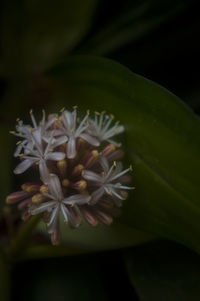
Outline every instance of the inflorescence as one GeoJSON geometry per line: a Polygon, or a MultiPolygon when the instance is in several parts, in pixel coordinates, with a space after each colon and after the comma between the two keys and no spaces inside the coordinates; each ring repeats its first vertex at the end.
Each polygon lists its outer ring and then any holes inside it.
{"type": "Polygon", "coordinates": [[[21,174],[31,167],[32,168],[39,171],[40,179],[38,182],[31,182],[25,183],[21,186],[22,190],[10,194],[7,198],[7,204],[13,204],[18,203],[18,208],[22,213],[22,219],[27,220],[33,215],[42,214],[44,222],[46,223],[48,232],[51,236],[51,240],[53,244],[58,244],[60,240],[60,234],[59,217],[61,212],[69,227],[76,228],[81,224],[82,216],[91,226],[95,226],[100,222],[110,226],[114,217],[119,214],[119,208],[127,197],[127,191],[134,188],[125,185],[131,180],[128,174],[132,167],[123,170],[122,163],[118,161],[123,157],[123,152],[120,148],[120,144],[111,139],[124,131],[124,127],[117,122],[113,122],[114,117],[103,112],[101,113],[95,112],[94,119],[90,117],[88,112],[82,120],[77,116],[77,106],[72,112],[62,109],[60,116],[56,114],[48,115],[47,122],[44,110],[41,122],[37,123],[31,109],[30,114],[33,126],[24,124],[22,120],[17,119],[16,131],[10,132],[20,138],[14,153],[14,157],[19,157],[21,161],[18,166],[14,169],[14,174],[21,174]]]}

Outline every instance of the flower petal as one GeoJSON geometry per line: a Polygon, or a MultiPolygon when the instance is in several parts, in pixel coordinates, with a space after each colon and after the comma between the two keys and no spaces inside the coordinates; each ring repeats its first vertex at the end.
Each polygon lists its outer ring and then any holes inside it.
{"type": "Polygon", "coordinates": [[[89,181],[93,181],[95,182],[102,183],[102,177],[96,173],[93,172],[88,170],[83,170],[82,174],[83,178],[89,181]]]}
{"type": "Polygon", "coordinates": [[[14,173],[16,174],[20,174],[27,170],[29,167],[37,161],[38,161],[38,159],[34,159],[33,158],[29,159],[26,159],[17,165],[18,166],[14,169],[14,173]]]}
{"type": "Polygon", "coordinates": [[[61,186],[60,181],[57,175],[53,174],[50,174],[48,187],[50,192],[55,198],[55,199],[60,200],[62,200],[63,196],[62,190],[61,186]]]}
{"type": "Polygon", "coordinates": [[[67,136],[63,136],[55,139],[56,140],[53,144],[52,142],[51,148],[54,148],[58,146],[63,144],[68,141],[68,137],[67,136]]]}
{"type": "Polygon", "coordinates": [[[49,201],[47,202],[46,202],[42,204],[37,207],[34,206],[30,207],[29,211],[31,214],[32,215],[36,215],[45,211],[53,210],[51,209],[55,206],[56,202],[54,201],[49,201]]]}
{"type": "Polygon", "coordinates": [[[65,153],[61,152],[49,152],[45,157],[46,160],[50,160],[59,161],[64,159],[65,157],[65,153]]]}
{"type": "Polygon", "coordinates": [[[82,134],[80,134],[79,138],[80,137],[86,141],[90,144],[94,146],[99,146],[100,144],[100,143],[96,138],[84,133],[82,134]]]}
{"type": "Polygon", "coordinates": [[[72,137],[70,137],[67,144],[67,158],[72,159],[76,156],[76,139],[72,137]]]}
{"type": "Polygon", "coordinates": [[[40,161],[39,167],[40,175],[42,182],[47,185],[49,182],[49,178],[50,174],[45,161],[40,161]]]}
{"type": "Polygon", "coordinates": [[[63,214],[65,221],[68,222],[69,218],[68,219],[69,212],[65,205],[61,204],[61,210],[63,214]]]}
{"type": "Polygon", "coordinates": [[[96,204],[104,194],[104,189],[105,188],[101,187],[99,188],[91,194],[92,199],[91,200],[91,204],[96,204]]]}
{"type": "Polygon", "coordinates": [[[49,221],[47,225],[48,229],[48,233],[51,234],[55,231],[56,225],[58,224],[59,214],[60,208],[59,203],[52,211],[49,221]]]}
{"type": "Polygon", "coordinates": [[[64,199],[63,202],[64,204],[69,205],[76,204],[80,205],[88,203],[90,201],[91,197],[90,195],[79,194],[75,194],[77,195],[74,195],[64,199]]]}

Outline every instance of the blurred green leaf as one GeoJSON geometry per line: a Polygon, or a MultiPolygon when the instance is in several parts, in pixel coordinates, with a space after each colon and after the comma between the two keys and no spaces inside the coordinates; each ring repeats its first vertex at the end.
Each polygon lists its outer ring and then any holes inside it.
{"type": "MultiPolygon", "coordinates": [[[[126,127],[127,150],[134,168],[133,183],[136,187],[130,199],[126,201],[120,220],[124,225],[141,229],[185,244],[200,252],[200,243],[199,239],[200,227],[199,221],[200,215],[199,197],[200,193],[199,178],[200,162],[199,158],[200,150],[200,121],[178,98],[165,89],[146,79],[132,73],[127,69],[116,63],[105,59],[88,57],[75,57],[70,58],[49,72],[49,87],[55,101],[54,109],[58,109],[62,106],[78,105],[83,109],[105,110],[116,115],[126,127]]],[[[98,235],[94,243],[98,240],[98,235]]]]}
{"type": "Polygon", "coordinates": [[[115,16],[115,19],[110,21],[110,23],[102,28],[100,28],[99,32],[93,34],[89,40],[77,51],[83,53],[99,55],[104,55],[109,53],[131,42],[134,42],[142,38],[154,30],[158,28],[171,18],[174,17],[184,11],[191,3],[188,1],[174,0],[166,0],[161,2],[154,0],[150,0],[146,1],[135,1],[128,5],[126,10],[122,12],[119,16],[115,16]]]}
{"type": "Polygon", "coordinates": [[[90,25],[92,16],[98,0],[87,0],[83,1],[79,0],[67,1],[62,0],[56,1],[23,1],[5,0],[2,5],[2,11],[1,24],[2,28],[1,32],[2,58],[3,64],[2,69],[3,74],[9,75],[18,74],[25,71],[36,74],[52,64],[58,59],[61,54],[71,51],[87,32],[90,25]]]}
{"type": "Polygon", "coordinates": [[[198,255],[180,246],[179,246],[165,242],[157,242],[135,248],[129,251],[124,252],[125,254],[124,258],[126,263],[128,273],[131,281],[141,301],[175,301],[179,300],[186,301],[190,300],[193,301],[198,301],[200,296],[199,277],[200,279],[200,259],[198,255]]]}
{"type": "MultiPolygon", "coordinates": [[[[129,227],[125,224],[120,224],[117,218],[112,226],[108,226],[100,225],[96,227],[91,227],[85,222],[78,228],[73,230],[64,222],[63,217],[60,218],[61,224],[62,240],[62,244],[63,244],[69,247],[69,249],[63,250],[63,253],[58,251],[58,256],[60,256],[60,253],[67,255],[82,253],[85,251],[92,251],[112,249],[116,249],[133,245],[137,245],[156,238],[154,236],[140,231],[138,231],[131,227],[129,227]],[[70,252],[70,248],[76,248],[74,251],[70,252]]],[[[47,234],[46,227],[42,221],[37,228],[40,231],[45,234],[47,234]]],[[[30,250],[30,256],[32,252],[34,258],[34,253],[30,250]]],[[[55,255],[56,253],[56,247],[55,249],[55,255]]]]}

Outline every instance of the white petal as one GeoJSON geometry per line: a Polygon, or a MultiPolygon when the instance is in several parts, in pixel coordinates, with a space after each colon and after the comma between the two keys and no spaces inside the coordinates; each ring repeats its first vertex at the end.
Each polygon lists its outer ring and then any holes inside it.
{"type": "Polygon", "coordinates": [[[41,150],[42,148],[42,142],[41,131],[41,127],[38,127],[38,129],[33,131],[32,134],[34,138],[35,144],[36,142],[36,147],[40,148],[41,150]]]}
{"type": "Polygon", "coordinates": [[[105,173],[108,173],[109,169],[109,165],[108,160],[104,157],[102,156],[100,159],[100,164],[102,168],[105,173]]]}
{"type": "Polygon", "coordinates": [[[63,202],[64,203],[67,205],[77,204],[80,205],[85,204],[89,202],[91,198],[89,195],[75,194],[77,195],[74,195],[64,199],[63,202]]]}
{"type": "MultiPolygon", "coordinates": [[[[24,144],[23,142],[19,144],[16,148],[16,149],[14,153],[14,157],[17,157],[20,153],[25,143],[24,144]]],[[[24,142],[25,142],[25,141],[24,140],[24,142]]]]}
{"type": "Polygon", "coordinates": [[[54,148],[58,146],[63,144],[68,141],[68,137],[66,136],[61,136],[63,137],[56,138],[55,141],[51,146],[51,148],[54,148]]]}
{"type": "Polygon", "coordinates": [[[99,146],[100,144],[100,142],[95,138],[87,134],[84,133],[79,136],[80,137],[86,141],[90,144],[94,146],[99,146]]]}
{"type": "Polygon", "coordinates": [[[63,119],[63,122],[67,130],[70,131],[73,129],[74,129],[75,125],[74,121],[74,117],[73,113],[72,113],[68,111],[64,111],[62,115],[63,119]]]}
{"type": "Polygon", "coordinates": [[[121,145],[121,143],[116,142],[111,139],[107,139],[107,141],[111,144],[115,145],[116,147],[120,147],[121,145]]]}
{"type": "Polygon", "coordinates": [[[56,161],[63,160],[65,158],[65,154],[62,152],[49,152],[45,157],[46,160],[52,160],[56,161]]]}
{"type": "Polygon", "coordinates": [[[50,178],[48,187],[50,192],[57,200],[61,200],[63,197],[62,189],[61,186],[60,181],[57,175],[53,174],[50,174],[50,178]]]}
{"type": "Polygon", "coordinates": [[[48,201],[50,202],[46,202],[42,204],[37,207],[34,207],[36,206],[30,208],[29,211],[31,214],[32,215],[36,215],[45,211],[48,211],[50,209],[51,211],[54,206],[55,206],[56,202],[54,201],[48,201]]]}
{"type": "Polygon", "coordinates": [[[69,213],[65,205],[61,204],[61,210],[65,219],[66,222],[68,222],[68,215],[69,213]]]}
{"type": "Polygon", "coordinates": [[[101,187],[95,191],[91,194],[92,199],[91,203],[93,204],[97,203],[102,196],[103,196],[104,192],[104,188],[102,187],[101,187]]]}
{"type": "Polygon", "coordinates": [[[58,204],[52,211],[50,218],[50,219],[47,225],[48,229],[48,233],[50,234],[54,232],[59,219],[59,215],[60,207],[58,204]]]}
{"type": "Polygon", "coordinates": [[[54,122],[57,116],[55,113],[55,116],[51,118],[46,122],[45,126],[45,130],[47,130],[54,122]]]}
{"type": "Polygon", "coordinates": [[[99,182],[102,183],[102,177],[98,175],[98,174],[88,170],[83,170],[82,174],[83,178],[89,181],[99,182]]]}
{"type": "Polygon", "coordinates": [[[67,144],[67,158],[72,159],[76,156],[76,142],[75,138],[70,137],[67,144]]]}
{"type": "Polygon", "coordinates": [[[46,161],[41,161],[39,165],[40,176],[43,183],[47,185],[49,182],[49,178],[50,176],[49,171],[45,162],[46,161]]]}
{"type": "Polygon", "coordinates": [[[129,169],[131,168],[129,168],[125,170],[120,172],[121,173],[115,174],[108,180],[111,181],[116,180],[118,178],[122,176],[131,170],[129,169]]]}
{"type": "Polygon", "coordinates": [[[34,159],[30,158],[32,159],[26,159],[17,165],[18,166],[14,169],[14,173],[16,174],[20,174],[27,170],[31,165],[37,161],[38,161],[38,159],[34,159]]]}

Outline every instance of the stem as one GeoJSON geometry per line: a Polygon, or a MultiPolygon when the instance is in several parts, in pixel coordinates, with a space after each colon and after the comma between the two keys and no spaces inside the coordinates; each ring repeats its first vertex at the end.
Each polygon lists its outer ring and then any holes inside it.
{"type": "Polygon", "coordinates": [[[9,257],[12,259],[15,258],[25,249],[29,242],[31,238],[31,235],[33,231],[40,219],[41,215],[36,215],[38,216],[33,216],[28,222],[24,228],[20,231],[19,232],[16,237],[12,240],[12,242],[8,250],[9,257]]]}

